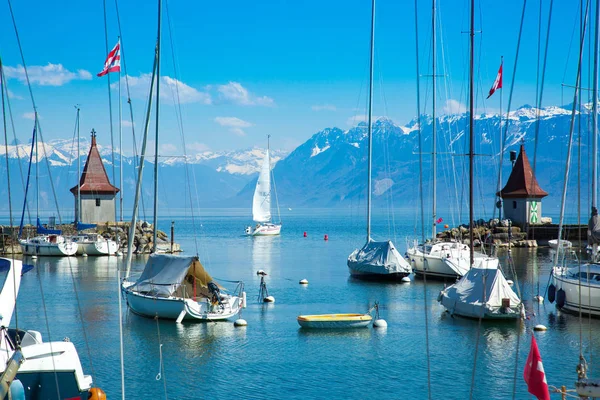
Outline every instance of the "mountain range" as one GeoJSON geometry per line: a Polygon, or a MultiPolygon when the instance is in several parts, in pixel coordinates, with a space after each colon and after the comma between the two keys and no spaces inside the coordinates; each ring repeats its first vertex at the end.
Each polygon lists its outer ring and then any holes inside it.
{"type": "MultiPolygon", "coordinates": [[[[292,152],[272,151],[273,170],[279,202],[282,207],[342,207],[365,206],[366,200],[368,136],[366,122],[349,129],[328,128],[316,133],[292,152]]],[[[373,123],[372,160],[373,203],[378,207],[413,207],[419,204],[419,188],[422,181],[425,203],[428,208],[433,193],[432,156],[432,117],[424,114],[402,126],[387,118],[379,118],[373,123]],[[422,168],[422,179],[419,178],[419,164],[422,168]]],[[[187,156],[187,163],[180,157],[162,157],[159,166],[160,196],[163,207],[178,208],[189,206],[189,194],[186,176],[186,164],[192,182],[193,204],[197,191],[201,207],[250,207],[257,176],[265,150],[256,148],[240,151],[218,152],[204,152],[187,156]]],[[[511,169],[509,153],[524,145],[541,187],[551,194],[544,201],[546,210],[557,208],[562,191],[572,106],[535,108],[525,104],[502,119],[503,130],[506,134],[502,184],[506,181],[511,169]],[[536,120],[539,113],[539,124],[536,141],[536,120]]],[[[441,116],[437,120],[437,175],[437,201],[440,208],[466,210],[468,195],[468,113],[441,116]]],[[[500,116],[496,114],[477,114],[475,118],[475,197],[480,207],[492,209],[497,188],[500,141],[500,116]]],[[[55,140],[44,145],[60,203],[74,201],[68,189],[76,184],[76,165],[72,142],[64,140],[55,140]]],[[[572,183],[580,170],[583,193],[587,193],[590,143],[588,125],[591,120],[587,106],[577,115],[574,138],[581,132],[581,145],[573,150],[572,183]],[[581,168],[577,168],[577,148],[581,149],[581,168]]],[[[8,148],[12,177],[18,177],[18,164],[25,175],[30,145],[14,144],[8,148]]],[[[134,157],[124,157],[125,193],[134,193],[134,157]]],[[[152,168],[147,168],[144,177],[144,193],[151,199],[152,185],[152,168]]],[[[102,146],[100,150],[110,177],[112,172],[110,146],[102,146]]],[[[5,173],[0,179],[0,195],[6,195],[5,173]]],[[[51,207],[47,188],[39,191],[51,207]]],[[[13,200],[22,201],[18,195],[23,190],[13,190],[13,200]]],[[[47,172],[40,172],[40,180],[47,182],[47,172]]],[[[90,142],[82,141],[81,146],[87,150],[90,142]]]]}

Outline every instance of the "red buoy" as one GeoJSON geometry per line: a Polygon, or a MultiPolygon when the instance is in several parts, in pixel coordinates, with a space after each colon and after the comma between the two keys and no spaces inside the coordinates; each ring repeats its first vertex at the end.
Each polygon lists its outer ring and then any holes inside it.
{"type": "Polygon", "coordinates": [[[326,233],[324,236],[324,240],[327,241],[328,240],[328,236],[326,233]]]}
{"type": "Polygon", "coordinates": [[[307,237],[307,233],[306,231],[303,233],[303,237],[307,237]]]}

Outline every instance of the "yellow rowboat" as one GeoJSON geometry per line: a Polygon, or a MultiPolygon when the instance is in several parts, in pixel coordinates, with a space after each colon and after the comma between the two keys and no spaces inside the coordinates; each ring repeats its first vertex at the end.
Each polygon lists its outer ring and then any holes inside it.
{"type": "Polygon", "coordinates": [[[332,314],[310,315],[302,315],[297,317],[297,320],[300,326],[304,328],[331,329],[337,329],[360,328],[368,326],[372,319],[371,315],[367,314],[360,314],[351,313],[347,314],[332,314]]]}

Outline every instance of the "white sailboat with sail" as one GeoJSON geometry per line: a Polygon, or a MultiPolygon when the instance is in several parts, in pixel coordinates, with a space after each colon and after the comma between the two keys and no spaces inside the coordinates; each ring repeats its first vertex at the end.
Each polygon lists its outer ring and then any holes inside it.
{"type": "Polygon", "coordinates": [[[372,116],[373,94],[374,50],[375,18],[375,0],[372,1],[371,25],[370,60],[370,82],[368,116],[368,157],[367,200],[367,236],[365,245],[362,248],[354,250],[348,257],[347,264],[350,274],[354,277],[366,279],[372,279],[401,280],[406,277],[411,273],[411,266],[402,256],[395,247],[391,240],[383,241],[374,241],[371,237],[371,204],[372,186],[371,182],[372,178],[372,116]]]}
{"type": "Polygon", "coordinates": [[[280,234],[282,224],[279,211],[279,206],[277,202],[277,196],[274,184],[273,186],[279,219],[279,223],[272,223],[271,204],[271,192],[272,194],[271,184],[272,174],[270,160],[270,135],[268,135],[268,144],[265,156],[257,182],[253,198],[253,207],[252,205],[253,220],[257,223],[255,227],[249,226],[244,230],[246,234],[252,236],[271,236],[280,234]]]}

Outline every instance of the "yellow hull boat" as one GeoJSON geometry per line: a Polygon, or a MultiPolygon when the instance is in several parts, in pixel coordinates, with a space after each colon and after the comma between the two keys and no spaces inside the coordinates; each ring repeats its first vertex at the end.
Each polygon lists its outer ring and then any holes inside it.
{"type": "Polygon", "coordinates": [[[349,314],[332,314],[310,315],[302,315],[297,317],[297,321],[302,328],[331,329],[338,329],[359,328],[366,327],[372,321],[372,317],[368,314],[355,314],[351,313],[349,314]]]}

